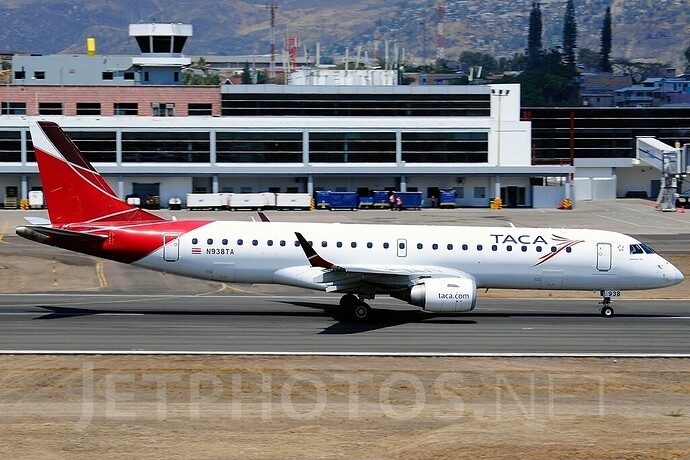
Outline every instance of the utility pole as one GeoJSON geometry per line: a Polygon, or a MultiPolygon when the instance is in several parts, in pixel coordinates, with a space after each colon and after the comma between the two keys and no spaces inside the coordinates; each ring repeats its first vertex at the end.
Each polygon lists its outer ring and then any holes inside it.
{"type": "Polygon", "coordinates": [[[275,4],[265,5],[265,9],[269,10],[270,16],[270,67],[269,74],[271,79],[275,78],[275,55],[276,51],[275,36],[275,22],[276,10],[280,7],[275,4]]]}
{"type": "Polygon", "coordinates": [[[443,61],[445,60],[445,43],[444,26],[445,12],[446,6],[443,0],[438,0],[436,5],[437,15],[437,29],[436,52],[436,64],[437,70],[441,66],[443,61]]]}

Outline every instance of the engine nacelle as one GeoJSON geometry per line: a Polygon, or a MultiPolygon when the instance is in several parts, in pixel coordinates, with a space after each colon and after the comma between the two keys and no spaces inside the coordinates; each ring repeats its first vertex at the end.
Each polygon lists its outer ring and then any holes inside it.
{"type": "Polygon", "coordinates": [[[409,303],[421,307],[426,311],[443,313],[464,312],[470,311],[474,309],[476,301],[476,283],[474,279],[470,278],[433,278],[427,279],[411,288],[410,293],[409,303]]]}

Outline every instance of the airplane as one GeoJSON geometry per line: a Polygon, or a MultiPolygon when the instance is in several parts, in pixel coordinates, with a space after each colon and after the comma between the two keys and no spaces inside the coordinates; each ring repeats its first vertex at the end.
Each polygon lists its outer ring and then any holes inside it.
{"type": "Polygon", "coordinates": [[[640,241],[621,233],[586,229],[402,225],[274,222],[261,215],[261,221],[169,220],[128,204],[120,198],[55,122],[31,120],[30,129],[49,219],[16,228],[17,235],[37,242],[157,271],[207,280],[231,283],[273,283],[341,294],[340,309],[348,319],[363,321],[371,318],[371,308],[367,302],[385,294],[432,313],[454,314],[472,311],[475,307],[478,289],[576,290],[601,291],[600,314],[606,318],[614,315],[610,299],[619,297],[622,291],[670,287],[683,281],[683,275],[677,268],[640,241]]]}

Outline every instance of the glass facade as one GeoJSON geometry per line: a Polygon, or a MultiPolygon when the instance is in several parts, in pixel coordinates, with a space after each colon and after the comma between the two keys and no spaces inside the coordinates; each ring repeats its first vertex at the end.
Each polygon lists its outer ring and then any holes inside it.
{"type": "Polygon", "coordinates": [[[210,137],[209,132],[176,132],[155,131],[151,132],[122,132],[122,162],[153,162],[176,163],[210,163],[210,137]]]}
{"type": "Polygon", "coordinates": [[[311,132],[309,142],[309,161],[316,163],[326,162],[333,163],[356,163],[373,162],[378,163],[387,162],[394,163],[396,159],[396,145],[395,132],[311,132]]]}
{"type": "Polygon", "coordinates": [[[409,163],[486,163],[488,159],[488,132],[402,132],[402,160],[409,163]]]}
{"type": "Polygon", "coordinates": [[[636,136],[651,136],[669,145],[690,143],[690,108],[672,108],[527,108],[522,110],[522,118],[532,122],[533,164],[558,163],[570,163],[571,149],[573,158],[636,158],[636,136]]]}
{"type": "Polygon", "coordinates": [[[0,131],[0,162],[21,162],[21,140],[19,131],[0,131]]]}
{"type": "Polygon", "coordinates": [[[490,94],[445,94],[441,96],[435,96],[428,94],[379,94],[368,92],[361,94],[330,94],[326,93],[308,94],[257,93],[253,94],[222,94],[221,111],[223,116],[393,116],[443,116],[486,117],[490,116],[490,94]]]}
{"type": "Polygon", "coordinates": [[[216,137],[216,154],[217,162],[222,163],[254,162],[265,163],[302,163],[302,132],[217,132],[216,137]]]}

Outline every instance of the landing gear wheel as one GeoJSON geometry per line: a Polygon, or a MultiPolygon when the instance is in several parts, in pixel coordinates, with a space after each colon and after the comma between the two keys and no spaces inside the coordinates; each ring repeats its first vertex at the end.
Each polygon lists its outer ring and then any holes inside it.
{"type": "Polygon", "coordinates": [[[355,294],[345,294],[340,300],[339,304],[342,312],[347,317],[359,321],[364,321],[370,317],[371,309],[369,305],[361,300],[355,294]]]}
{"type": "Polygon", "coordinates": [[[359,321],[364,321],[369,317],[371,310],[370,306],[364,302],[360,301],[360,303],[353,309],[352,313],[355,319],[359,321]]]}
{"type": "Polygon", "coordinates": [[[346,294],[340,299],[339,304],[342,309],[352,309],[356,307],[359,303],[360,301],[358,297],[356,295],[352,294],[346,294]]]}
{"type": "Polygon", "coordinates": [[[609,318],[613,316],[614,315],[614,311],[612,307],[608,305],[604,305],[600,310],[601,315],[604,317],[609,318]]]}

